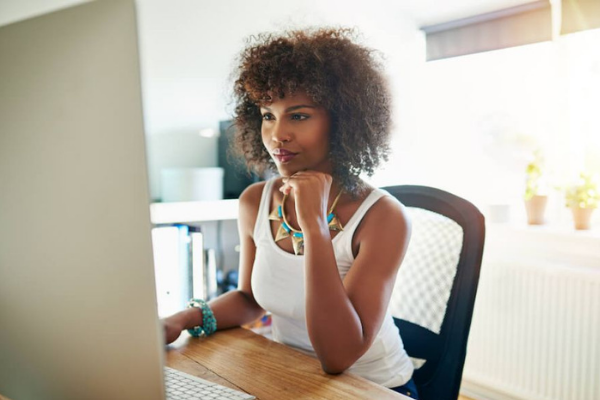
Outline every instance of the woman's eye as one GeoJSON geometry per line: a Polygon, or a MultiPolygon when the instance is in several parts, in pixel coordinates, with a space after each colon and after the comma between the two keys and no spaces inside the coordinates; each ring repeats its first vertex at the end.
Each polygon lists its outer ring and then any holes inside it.
{"type": "Polygon", "coordinates": [[[272,114],[268,113],[264,114],[262,116],[263,121],[264,120],[272,120],[273,118],[272,114]]]}
{"type": "Polygon", "coordinates": [[[307,119],[308,117],[307,115],[299,114],[293,114],[291,118],[293,120],[299,120],[299,121],[307,119]]]}

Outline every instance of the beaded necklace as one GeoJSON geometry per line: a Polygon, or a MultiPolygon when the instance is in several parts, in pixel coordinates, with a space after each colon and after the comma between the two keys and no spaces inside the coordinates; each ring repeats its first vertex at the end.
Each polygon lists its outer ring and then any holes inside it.
{"type": "MultiPolygon", "coordinates": [[[[288,196],[289,195],[285,194],[280,205],[279,205],[269,214],[269,220],[281,221],[281,224],[278,230],[274,241],[277,242],[288,237],[291,237],[293,247],[295,255],[302,255],[304,252],[304,240],[302,231],[291,226],[287,220],[284,209],[284,206],[288,196]]],[[[333,231],[343,231],[343,227],[337,216],[334,212],[334,210],[342,194],[343,190],[340,191],[334,200],[328,213],[327,220],[329,229],[333,231]]]]}

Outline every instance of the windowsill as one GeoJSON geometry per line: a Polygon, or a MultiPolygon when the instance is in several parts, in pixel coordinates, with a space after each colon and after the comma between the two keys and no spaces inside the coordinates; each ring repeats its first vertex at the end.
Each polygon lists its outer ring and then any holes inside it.
{"type": "Polygon", "coordinates": [[[592,229],[583,231],[576,231],[571,224],[552,224],[536,226],[516,223],[487,223],[487,227],[484,261],[507,261],[522,262],[524,258],[535,258],[541,261],[557,265],[564,265],[591,268],[600,271],[600,230],[596,227],[592,229]]]}
{"type": "Polygon", "coordinates": [[[486,223],[486,228],[496,231],[504,231],[509,230],[515,232],[525,232],[528,234],[534,234],[546,236],[553,236],[565,238],[567,237],[576,238],[590,238],[600,240],[600,227],[592,225],[592,229],[586,230],[575,230],[572,224],[568,223],[562,224],[554,223],[550,223],[542,225],[530,225],[523,223],[510,222],[506,223],[490,223],[486,223]]]}

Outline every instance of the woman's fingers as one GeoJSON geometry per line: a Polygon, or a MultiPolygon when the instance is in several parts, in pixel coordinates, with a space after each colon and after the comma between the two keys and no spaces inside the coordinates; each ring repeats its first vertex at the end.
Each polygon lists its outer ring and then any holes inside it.
{"type": "Polygon", "coordinates": [[[313,171],[300,171],[288,177],[281,178],[283,185],[278,189],[285,194],[289,194],[292,189],[299,189],[300,187],[308,189],[307,192],[313,193],[316,191],[318,192],[322,190],[327,193],[332,181],[332,177],[330,175],[313,171]]]}
{"type": "Polygon", "coordinates": [[[292,188],[291,187],[287,185],[284,185],[278,189],[284,194],[288,194],[290,193],[292,188]]]}

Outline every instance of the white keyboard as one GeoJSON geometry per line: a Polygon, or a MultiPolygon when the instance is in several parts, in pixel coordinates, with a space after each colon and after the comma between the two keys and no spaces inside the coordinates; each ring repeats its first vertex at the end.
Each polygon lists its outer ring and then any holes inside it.
{"type": "Polygon", "coordinates": [[[246,400],[255,399],[255,396],[208,381],[182,372],[165,366],[165,381],[167,400],[183,400],[187,399],[194,400],[246,400]]]}

